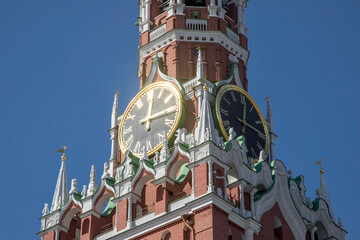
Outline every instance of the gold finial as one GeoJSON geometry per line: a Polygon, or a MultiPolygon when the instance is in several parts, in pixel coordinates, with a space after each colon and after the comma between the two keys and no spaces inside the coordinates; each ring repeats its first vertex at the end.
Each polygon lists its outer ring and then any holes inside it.
{"type": "Polygon", "coordinates": [[[201,47],[199,46],[195,48],[196,50],[201,51],[201,47]]]}
{"type": "Polygon", "coordinates": [[[204,85],[203,89],[206,90],[208,89],[206,82],[207,76],[205,73],[203,76],[204,77],[200,79],[199,82],[204,83],[204,85]]]}
{"type": "Polygon", "coordinates": [[[63,146],[63,148],[58,149],[57,152],[62,153],[63,153],[62,157],[61,158],[62,160],[66,160],[65,150],[67,149],[67,146],[63,146]]]}
{"type": "Polygon", "coordinates": [[[265,99],[269,104],[270,100],[269,97],[266,97],[265,99]]]}
{"type": "Polygon", "coordinates": [[[320,174],[323,174],[324,173],[324,169],[322,167],[322,163],[323,159],[321,158],[319,158],[318,161],[315,162],[316,165],[320,166],[320,174]]]}
{"type": "Polygon", "coordinates": [[[117,89],[116,91],[116,95],[120,95],[121,94],[117,89]]]}

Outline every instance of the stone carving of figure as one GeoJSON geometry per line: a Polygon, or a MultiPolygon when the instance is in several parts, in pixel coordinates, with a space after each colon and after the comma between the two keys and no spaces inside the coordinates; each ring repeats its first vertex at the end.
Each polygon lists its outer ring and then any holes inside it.
{"type": "Polygon", "coordinates": [[[168,147],[168,140],[166,136],[167,136],[166,131],[164,134],[165,137],[164,137],[162,142],[163,144],[162,148],[160,152],[160,162],[164,161],[168,160],[167,159],[170,154],[168,147]]]}
{"type": "Polygon", "coordinates": [[[222,148],[224,147],[224,138],[223,137],[219,137],[219,139],[218,146],[222,148]]]}
{"type": "Polygon", "coordinates": [[[293,179],[293,173],[291,169],[289,169],[288,172],[287,172],[290,179],[293,179]]]}
{"type": "MultiPolygon", "coordinates": [[[[69,194],[74,193],[78,193],[78,190],[76,188],[77,184],[77,180],[76,179],[72,179],[71,185],[71,189],[69,193],[69,194]]],[[[59,202],[61,202],[60,199],[59,202]]]]}
{"type": "Polygon", "coordinates": [[[49,214],[49,210],[48,205],[46,202],[44,205],[44,208],[42,212],[43,216],[49,214]]]}
{"type": "Polygon", "coordinates": [[[87,186],[85,185],[83,185],[83,188],[81,194],[83,198],[85,198],[87,193],[87,186]]]}
{"type": "Polygon", "coordinates": [[[104,171],[102,177],[102,179],[105,178],[109,177],[110,175],[108,171],[109,170],[109,166],[108,162],[105,162],[104,165],[104,171]]]}
{"type": "Polygon", "coordinates": [[[307,204],[309,208],[312,208],[313,206],[310,196],[309,198],[308,196],[307,200],[307,204]]]}
{"type": "Polygon", "coordinates": [[[132,176],[133,172],[133,165],[129,163],[131,162],[129,161],[127,166],[126,167],[126,171],[124,175],[124,178],[127,178],[132,176]]]}
{"type": "Polygon", "coordinates": [[[233,127],[232,126],[229,130],[229,140],[237,138],[236,137],[236,133],[233,127]]]}
{"type": "Polygon", "coordinates": [[[317,198],[320,198],[320,189],[318,187],[315,191],[315,192],[317,196],[317,198]]]}
{"type": "Polygon", "coordinates": [[[193,134],[192,134],[190,138],[190,139],[189,143],[190,147],[194,147],[195,145],[195,138],[193,134]]]}
{"type": "Polygon", "coordinates": [[[338,226],[341,228],[343,228],[343,224],[341,219],[342,218],[338,217],[338,226]]]}
{"type": "Polygon", "coordinates": [[[204,139],[207,140],[211,139],[210,138],[210,135],[209,128],[206,128],[204,139]]]}
{"type": "Polygon", "coordinates": [[[160,156],[160,154],[161,153],[157,152],[155,154],[154,160],[155,164],[159,163],[159,162],[160,158],[159,160],[160,156]]]}

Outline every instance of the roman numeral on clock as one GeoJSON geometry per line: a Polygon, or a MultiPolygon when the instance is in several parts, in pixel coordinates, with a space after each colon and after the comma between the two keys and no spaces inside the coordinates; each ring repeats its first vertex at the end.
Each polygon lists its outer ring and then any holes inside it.
{"type": "Polygon", "coordinates": [[[158,136],[159,142],[162,142],[164,137],[166,136],[162,135],[164,134],[158,133],[158,136]]]}
{"type": "Polygon", "coordinates": [[[228,111],[222,108],[220,108],[220,112],[226,116],[228,116],[228,111]]]}
{"type": "Polygon", "coordinates": [[[132,126],[131,126],[128,128],[123,130],[123,135],[127,135],[126,134],[131,132],[132,130],[132,126]]]}
{"type": "Polygon", "coordinates": [[[135,144],[134,151],[135,153],[139,153],[140,151],[141,144],[140,141],[137,141],[136,146],[135,144]]]}
{"type": "Polygon", "coordinates": [[[139,110],[143,105],[143,103],[139,100],[135,103],[139,110]]]}
{"type": "Polygon", "coordinates": [[[244,95],[241,95],[241,103],[245,105],[246,105],[246,99],[244,95]]]}
{"type": "Polygon", "coordinates": [[[150,140],[147,140],[146,143],[146,149],[148,150],[152,149],[152,145],[150,140]]]}
{"type": "Polygon", "coordinates": [[[127,147],[130,147],[132,143],[134,140],[134,138],[132,134],[129,136],[130,137],[126,139],[125,144],[127,147]]]}
{"type": "Polygon", "coordinates": [[[223,121],[223,124],[225,128],[225,130],[228,130],[230,127],[230,122],[228,120],[224,120],[226,121],[223,121]]]}
{"type": "Polygon", "coordinates": [[[169,126],[171,128],[173,125],[175,121],[176,120],[166,119],[165,120],[165,124],[169,126]]]}
{"type": "Polygon", "coordinates": [[[257,146],[259,150],[263,150],[263,148],[261,144],[257,141],[257,146]]]}

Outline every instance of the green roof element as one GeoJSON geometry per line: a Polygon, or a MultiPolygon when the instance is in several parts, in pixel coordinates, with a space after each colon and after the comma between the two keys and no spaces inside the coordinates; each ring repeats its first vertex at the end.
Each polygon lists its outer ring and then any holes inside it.
{"type": "Polygon", "coordinates": [[[82,195],[80,193],[74,192],[73,193],[73,198],[77,201],[81,202],[82,195]]]}
{"type": "Polygon", "coordinates": [[[114,178],[108,177],[110,178],[107,178],[105,179],[106,183],[110,186],[114,186],[114,185],[116,181],[114,178]]]}
{"type": "Polygon", "coordinates": [[[186,163],[182,165],[180,169],[179,173],[175,181],[179,183],[182,183],[184,179],[185,179],[188,174],[190,170],[190,169],[187,167],[189,163],[186,163]]]}
{"type": "Polygon", "coordinates": [[[254,169],[256,172],[260,172],[262,169],[262,164],[264,161],[265,160],[261,160],[259,161],[254,165],[254,169]]]}
{"type": "Polygon", "coordinates": [[[102,213],[103,216],[105,217],[109,215],[116,206],[116,204],[111,201],[115,198],[113,197],[111,197],[108,202],[106,207],[102,213]]]}
{"type": "Polygon", "coordinates": [[[144,160],[145,165],[150,168],[153,168],[154,162],[150,160],[144,160]]]}

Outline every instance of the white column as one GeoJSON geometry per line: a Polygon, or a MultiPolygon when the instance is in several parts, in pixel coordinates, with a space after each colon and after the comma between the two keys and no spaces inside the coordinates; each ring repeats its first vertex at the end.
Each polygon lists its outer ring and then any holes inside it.
{"type": "Polygon", "coordinates": [[[218,7],[221,8],[222,8],[222,0],[218,0],[217,3],[218,3],[218,7]]]}
{"type": "Polygon", "coordinates": [[[256,189],[254,190],[250,193],[250,194],[251,210],[252,216],[255,220],[256,219],[255,212],[254,196],[254,195],[256,191],[256,189]]]}
{"type": "Polygon", "coordinates": [[[60,230],[58,229],[56,229],[55,232],[55,240],[59,240],[60,234],[59,235],[60,230]]]}
{"type": "Polygon", "coordinates": [[[191,193],[194,197],[195,192],[194,194],[195,184],[195,174],[194,173],[195,167],[193,167],[191,168],[192,178],[192,193],[191,193]]]}
{"type": "Polygon", "coordinates": [[[215,3],[215,0],[211,0],[210,3],[210,5],[208,7],[209,12],[209,16],[210,16],[212,17],[217,16],[217,7],[215,3]]]}
{"type": "Polygon", "coordinates": [[[245,215],[245,211],[244,196],[244,188],[243,184],[240,184],[239,186],[240,194],[239,198],[240,202],[240,211],[243,216],[245,215]]]}
{"type": "Polygon", "coordinates": [[[210,161],[207,162],[208,166],[208,177],[209,181],[208,186],[208,192],[214,192],[213,187],[213,169],[212,162],[210,161]]]}
{"type": "Polygon", "coordinates": [[[132,225],[132,198],[130,195],[128,198],[128,216],[127,225],[127,229],[130,229],[132,225]]]}
{"type": "Polygon", "coordinates": [[[253,240],[254,230],[250,228],[246,228],[248,229],[245,229],[244,240],[253,240]]]}

